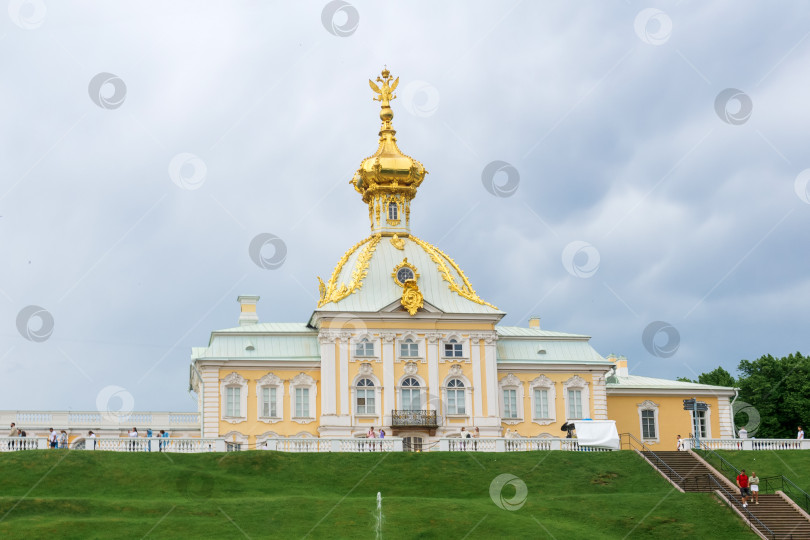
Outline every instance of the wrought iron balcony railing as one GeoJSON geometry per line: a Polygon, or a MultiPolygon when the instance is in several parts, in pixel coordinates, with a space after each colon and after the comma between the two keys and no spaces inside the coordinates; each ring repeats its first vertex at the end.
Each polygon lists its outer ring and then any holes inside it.
{"type": "Polygon", "coordinates": [[[438,427],[438,420],[437,411],[419,410],[392,410],[392,427],[396,428],[403,427],[422,427],[434,429],[438,427]]]}

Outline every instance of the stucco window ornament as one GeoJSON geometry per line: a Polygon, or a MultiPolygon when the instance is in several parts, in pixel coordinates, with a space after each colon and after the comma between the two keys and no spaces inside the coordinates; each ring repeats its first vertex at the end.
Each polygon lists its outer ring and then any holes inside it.
{"type": "Polygon", "coordinates": [[[417,373],[418,369],[417,364],[414,362],[409,362],[405,364],[404,369],[405,374],[410,375],[414,375],[417,373]]]}
{"type": "Polygon", "coordinates": [[[268,373],[258,380],[256,385],[257,393],[257,417],[260,422],[271,424],[282,421],[284,414],[283,410],[284,396],[284,385],[282,379],[272,373],[268,373]]]}
{"type": "Polygon", "coordinates": [[[499,381],[499,398],[502,423],[509,425],[515,425],[523,422],[524,416],[523,406],[524,396],[524,391],[522,382],[514,374],[510,373],[499,381]]]}
{"type": "Polygon", "coordinates": [[[373,373],[373,368],[371,363],[365,362],[360,364],[359,373],[362,375],[369,375],[373,373]]]}
{"type": "Polygon", "coordinates": [[[556,387],[554,382],[545,375],[540,375],[529,382],[531,403],[532,422],[542,426],[549,425],[556,422],[556,387]]]}
{"type": "Polygon", "coordinates": [[[637,404],[637,408],[639,417],[639,423],[641,439],[646,442],[660,442],[659,429],[659,405],[650,400],[646,400],[641,403],[637,404]]]}
{"type": "Polygon", "coordinates": [[[314,422],[316,413],[316,401],[317,389],[316,382],[312,377],[305,373],[301,372],[290,381],[290,393],[292,412],[291,421],[301,424],[308,424],[314,422]]]}
{"type": "Polygon", "coordinates": [[[247,421],[247,380],[236,372],[232,372],[223,379],[220,386],[221,406],[221,419],[229,423],[235,424],[247,421]]]}
{"type": "Polygon", "coordinates": [[[450,376],[454,376],[456,377],[462,375],[463,371],[461,364],[452,364],[449,371],[450,376]]]}

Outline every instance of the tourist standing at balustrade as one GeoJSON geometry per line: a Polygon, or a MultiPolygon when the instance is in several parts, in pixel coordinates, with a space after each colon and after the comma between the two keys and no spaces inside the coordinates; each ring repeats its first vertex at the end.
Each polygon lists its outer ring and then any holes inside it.
{"type": "MultiPolygon", "coordinates": [[[[10,431],[8,436],[11,437],[16,437],[19,435],[19,431],[16,427],[16,425],[13,421],[10,425],[10,431]]],[[[12,450],[15,446],[15,442],[13,441],[9,441],[8,444],[8,448],[12,450]]]]}
{"type": "Polygon", "coordinates": [[[88,432],[88,439],[92,439],[92,445],[94,451],[96,448],[96,436],[92,430],[88,432]]]}
{"type": "Polygon", "coordinates": [[[804,432],[801,426],[798,427],[797,439],[799,440],[803,440],[804,438],[804,432]]]}
{"type": "Polygon", "coordinates": [[[137,446],[135,439],[139,436],[136,427],[133,427],[131,431],[127,432],[130,439],[129,448],[130,451],[135,451],[137,446]]]}
{"type": "Polygon", "coordinates": [[[68,447],[68,435],[65,430],[61,430],[59,437],[59,448],[67,449],[68,447]]]}
{"type": "Polygon", "coordinates": [[[52,427],[49,430],[48,440],[50,449],[51,448],[57,448],[57,434],[52,427]]]}

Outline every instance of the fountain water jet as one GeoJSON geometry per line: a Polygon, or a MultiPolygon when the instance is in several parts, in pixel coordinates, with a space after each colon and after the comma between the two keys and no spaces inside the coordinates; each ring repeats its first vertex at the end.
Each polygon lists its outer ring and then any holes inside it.
{"type": "Polygon", "coordinates": [[[383,523],[382,504],[382,497],[380,491],[377,494],[377,512],[375,516],[376,524],[375,523],[376,540],[382,540],[382,527],[383,523]]]}

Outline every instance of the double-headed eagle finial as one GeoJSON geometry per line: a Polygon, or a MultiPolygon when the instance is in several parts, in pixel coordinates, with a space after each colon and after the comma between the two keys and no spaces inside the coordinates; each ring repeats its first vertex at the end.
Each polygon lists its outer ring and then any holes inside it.
{"type": "Polygon", "coordinates": [[[380,101],[383,107],[388,107],[390,101],[396,98],[394,93],[399,81],[398,77],[391,83],[392,76],[386,66],[381,73],[382,77],[378,76],[376,79],[377,82],[381,83],[381,87],[369,78],[369,84],[371,88],[377,95],[373,99],[376,101],[380,101]]]}

